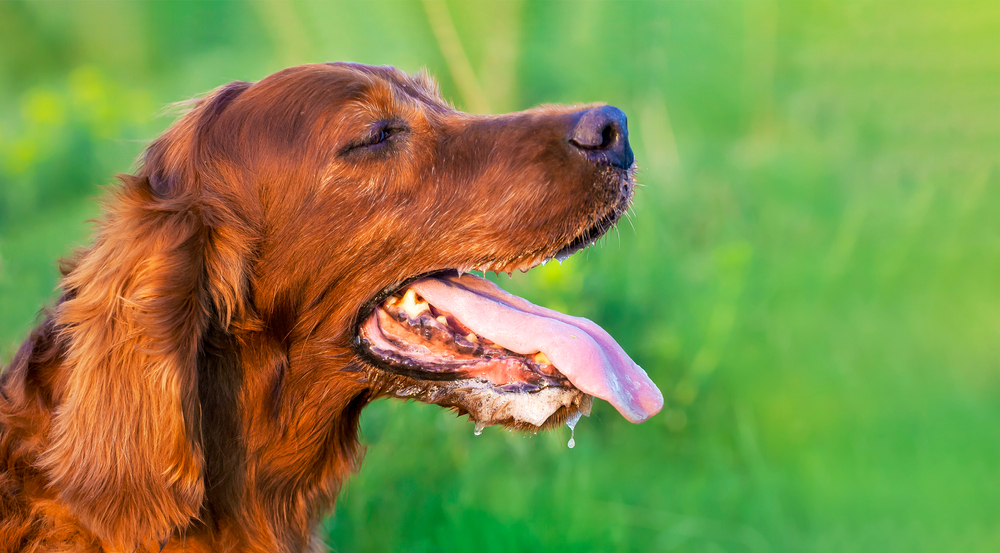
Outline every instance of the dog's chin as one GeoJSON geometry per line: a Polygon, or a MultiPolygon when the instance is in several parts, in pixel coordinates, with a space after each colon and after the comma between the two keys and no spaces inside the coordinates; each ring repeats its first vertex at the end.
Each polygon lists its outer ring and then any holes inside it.
{"type": "Polygon", "coordinates": [[[377,368],[371,368],[368,372],[368,380],[379,389],[384,396],[402,399],[412,399],[450,409],[460,416],[467,415],[476,423],[477,431],[485,427],[499,425],[512,429],[527,432],[536,432],[549,429],[590,414],[593,398],[572,386],[555,386],[543,388],[533,392],[515,392],[505,391],[482,379],[464,378],[448,381],[424,380],[377,368]]]}
{"type": "MultiPolygon", "coordinates": [[[[507,272],[518,270],[525,272],[552,259],[563,260],[594,243],[617,223],[628,207],[634,187],[634,170],[605,173],[609,185],[618,187],[623,192],[617,200],[582,225],[570,241],[545,247],[542,254],[530,253],[510,259],[416,275],[402,283],[386,287],[360,310],[354,343],[357,354],[368,366],[368,379],[381,395],[410,399],[442,406],[470,416],[480,428],[497,424],[530,432],[548,428],[589,415],[593,397],[579,388],[544,352],[560,350],[555,345],[550,349],[539,335],[552,334],[558,343],[561,331],[572,340],[594,331],[573,327],[574,318],[552,312],[505,293],[484,279],[467,273],[472,270],[507,272]]],[[[562,362],[580,364],[563,348],[562,362]]],[[[591,359],[604,355],[596,351],[589,354],[591,359]]]]}

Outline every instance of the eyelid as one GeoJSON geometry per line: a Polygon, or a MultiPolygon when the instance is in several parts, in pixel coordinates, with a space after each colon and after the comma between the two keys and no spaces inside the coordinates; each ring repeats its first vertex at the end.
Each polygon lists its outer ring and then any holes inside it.
{"type": "Polygon", "coordinates": [[[395,135],[403,132],[407,132],[411,129],[404,122],[396,120],[381,121],[372,127],[370,131],[363,137],[351,143],[343,152],[348,153],[357,149],[374,146],[380,144],[395,135]],[[387,136],[382,137],[383,133],[387,136]]]}
{"type": "Polygon", "coordinates": [[[375,127],[372,132],[372,135],[377,135],[383,132],[385,132],[391,135],[409,131],[409,127],[402,122],[398,121],[388,121],[375,127]]]}

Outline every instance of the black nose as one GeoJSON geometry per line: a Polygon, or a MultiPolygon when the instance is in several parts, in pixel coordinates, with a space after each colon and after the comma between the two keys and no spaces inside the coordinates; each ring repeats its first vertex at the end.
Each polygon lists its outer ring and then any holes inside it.
{"type": "Polygon", "coordinates": [[[570,134],[568,141],[572,146],[584,152],[589,159],[599,164],[606,164],[625,169],[630,168],[634,161],[634,156],[629,144],[628,137],[627,118],[623,111],[613,106],[602,106],[582,112],[580,117],[570,134]]]}

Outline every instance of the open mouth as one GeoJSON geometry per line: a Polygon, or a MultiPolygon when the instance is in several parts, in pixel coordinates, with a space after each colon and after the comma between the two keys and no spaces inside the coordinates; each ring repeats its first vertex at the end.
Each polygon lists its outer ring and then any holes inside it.
{"type": "MultiPolygon", "coordinates": [[[[386,372],[406,377],[407,385],[395,389],[396,395],[454,408],[471,416],[479,427],[501,424],[527,429],[546,427],[589,414],[593,396],[607,400],[631,422],[642,422],[660,410],[663,395],[606,331],[591,321],[541,307],[506,292],[487,280],[454,269],[419,277],[380,294],[362,312],[356,340],[357,350],[372,364],[386,372]]],[[[603,218],[547,259],[534,259],[516,268],[527,270],[552,258],[562,259],[587,246],[613,225],[618,215],[603,218]]]]}
{"type": "MultiPolygon", "coordinates": [[[[453,314],[432,305],[415,291],[428,285],[419,280],[400,294],[393,294],[379,305],[361,331],[371,352],[398,372],[419,379],[443,381],[474,378],[487,382],[501,392],[536,392],[544,387],[557,386],[569,387],[569,383],[565,376],[558,372],[544,353],[521,354],[503,347],[466,326],[453,314]]],[[[456,275],[438,276],[442,281],[462,282],[456,275]]]]}
{"type": "Polygon", "coordinates": [[[573,384],[538,347],[510,348],[508,323],[515,322],[499,313],[506,321],[489,325],[468,311],[484,307],[465,305],[470,301],[481,304],[484,298],[474,291],[477,286],[496,287],[490,281],[468,274],[459,277],[457,271],[447,271],[418,280],[390,295],[376,306],[359,330],[359,347],[374,364],[383,370],[413,379],[414,384],[396,391],[396,395],[454,408],[471,416],[477,423],[477,428],[499,424],[528,429],[557,424],[577,414],[589,415],[592,398],[573,384]]]}

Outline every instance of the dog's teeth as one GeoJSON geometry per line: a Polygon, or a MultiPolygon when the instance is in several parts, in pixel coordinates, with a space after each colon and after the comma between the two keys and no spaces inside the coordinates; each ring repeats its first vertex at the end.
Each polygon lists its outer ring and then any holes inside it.
{"type": "Polygon", "coordinates": [[[429,305],[426,301],[418,300],[415,291],[412,289],[408,289],[405,293],[400,305],[401,309],[412,319],[417,319],[421,313],[429,310],[429,305]]]}
{"type": "Polygon", "coordinates": [[[548,263],[550,259],[546,258],[548,259],[544,259],[540,262],[540,266],[544,266],[548,263]]]}

